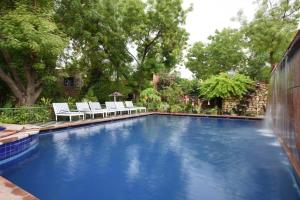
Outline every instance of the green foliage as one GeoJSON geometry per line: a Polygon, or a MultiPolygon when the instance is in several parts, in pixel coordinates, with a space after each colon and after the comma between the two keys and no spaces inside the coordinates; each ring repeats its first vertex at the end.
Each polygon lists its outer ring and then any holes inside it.
{"type": "Polygon", "coordinates": [[[161,112],[168,112],[170,108],[170,105],[169,104],[165,102],[161,102],[158,106],[158,109],[157,110],[161,112]]]}
{"type": "Polygon", "coordinates": [[[215,34],[209,37],[209,43],[207,44],[200,42],[195,43],[189,51],[187,56],[187,60],[186,67],[192,71],[198,79],[206,79],[212,75],[218,74],[222,72],[226,72],[232,70],[237,70],[242,67],[246,64],[246,56],[244,52],[243,53],[244,45],[243,36],[239,30],[233,29],[228,29],[228,28],[221,31],[216,31],[215,34]]]}
{"type": "Polygon", "coordinates": [[[197,79],[190,80],[186,79],[179,79],[178,84],[181,88],[184,94],[187,95],[194,96],[198,96],[200,91],[201,82],[197,79]]]}
{"type": "Polygon", "coordinates": [[[39,100],[41,101],[37,104],[41,105],[39,106],[43,106],[48,107],[46,106],[51,106],[52,100],[53,99],[43,97],[39,100]]]}
{"type": "Polygon", "coordinates": [[[100,102],[104,102],[109,100],[113,100],[113,97],[109,96],[112,93],[116,91],[120,92],[123,96],[123,97],[118,97],[116,98],[121,99],[124,97],[127,97],[131,90],[127,85],[122,82],[115,82],[117,81],[112,82],[106,79],[99,79],[98,81],[94,83],[94,85],[90,88],[89,92],[93,94],[93,97],[96,97],[100,102]]]}
{"type": "Polygon", "coordinates": [[[56,80],[55,74],[56,70],[56,63],[66,44],[66,37],[57,27],[53,20],[53,9],[52,11],[53,1],[40,1],[35,5],[29,1],[19,1],[8,8],[0,14],[0,67],[0,77],[7,85],[18,100],[20,105],[32,105],[38,98],[43,88],[42,86],[52,80],[56,80]]]}
{"type": "Polygon", "coordinates": [[[140,93],[140,100],[143,104],[145,106],[150,110],[155,110],[159,107],[161,100],[160,93],[156,90],[153,88],[148,88],[144,90],[140,93]]]}
{"type": "Polygon", "coordinates": [[[182,8],[182,0],[171,0],[161,1],[151,0],[147,1],[137,0],[122,1],[116,0],[104,0],[96,1],[88,0],[84,4],[79,0],[63,0],[58,3],[56,18],[62,29],[72,38],[72,44],[70,47],[75,55],[84,55],[71,58],[67,55],[65,60],[68,66],[76,64],[83,71],[87,74],[87,78],[84,92],[98,84],[97,79],[107,80],[110,83],[114,81],[120,81],[131,87],[132,92],[138,94],[140,90],[148,87],[153,74],[162,70],[173,68],[182,58],[181,54],[187,40],[187,33],[182,27],[185,21],[187,11],[182,8]]]}
{"type": "Polygon", "coordinates": [[[167,102],[168,102],[169,105],[173,105],[182,103],[182,99],[184,94],[181,88],[178,84],[175,83],[169,86],[164,88],[161,92],[162,99],[167,102]]]}
{"type": "Polygon", "coordinates": [[[244,34],[247,39],[247,46],[249,49],[251,54],[250,59],[259,64],[259,66],[255,66],[256,68],[260,67],[264,67],[266,63],[273,67],[279,62],[282,56],[292,39],[297,29],[299,21],[300,15],[300,0],[295,0],[289,1],[283,0],[273,1],[259,0],[258,3],[259,8],[258,9],[253,20],[249,22],[243,19],[241,14],[239,18],[242,25],[242,30],[244,34]]]}
{"type": "Polygon", "coordinates": [[[228,74],[224,73],[219,74],[221,75],[213,76],[206,80],[201,84],[200,95],[208,100],[216,98],[222,98],[222,99],[230,97],[240,98],[247,93],[247,91],[251,89],[253,85],[253,81],[248,77],[244,75],[240,74],[237,74],[232,76],[228,74]]]}
{"type": "Polygon", "coordinates": [[[218,113],[218,109],[219,111],[218,107],[212,107],[214,108],[209,108],[202,111],[204,114],[217,115],[218,113]]]}
{"type": "Polygon", "coordinates": [[[174,104],[170,106],[170,112],[178,113],[179,112],[184,112],[185,108],[183,104],[174,104]]]}
{"type": "Polygon", "coordinates": [[[43,123],[51,120],[51,112],[49,107],[19,107],[21,108],[11,109],[1,109],[0,112],[0,122],[3,123],[19,124],[36,123],[43,123]]]}
{"type": "Polygon", "coordinates": [[[98,101],[98,98],[95,96],[94,91],[92,88],[90,88],[82,100],[84,102],[94,102],[98,101]]]}

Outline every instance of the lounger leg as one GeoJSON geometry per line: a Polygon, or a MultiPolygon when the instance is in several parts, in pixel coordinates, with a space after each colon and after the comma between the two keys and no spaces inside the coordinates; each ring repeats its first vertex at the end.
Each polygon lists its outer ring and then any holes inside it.
{"type": "Polygon", "coordinates": [[[69,117],[70,119],[70,123],[72,120],[72,119],[70,115],[69,117]]]}
{"type": "Polygon", "coordinates": [[[55,115],[56,119],[56,123],[58,120],[58,119],[57,115],[55,115]]]}

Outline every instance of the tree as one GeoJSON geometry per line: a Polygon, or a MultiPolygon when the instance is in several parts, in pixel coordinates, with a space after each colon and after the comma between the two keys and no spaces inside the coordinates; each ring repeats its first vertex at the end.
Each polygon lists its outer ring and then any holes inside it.
{"type": "Polygon", "coordinates": [[[78,0],[63,0],[58,3],[56,13],[56,20],[60,26],[71,39],[70,52],[73,52],[64,60],[67,62],[67,66],[72,66],[76,65],[77,69],[85,72],[87,78],[85,79],[86,84],[83,88],[83,93],[82,95],[90,89],[100,85],[100,81],[104,80],[110,82],[118,82],[113,85],[118,85],[124,78],[130,75],[129,64],[133,61],[126,51],[128,39],[122,27],[123,13],[125,1],[111,0],[99,0],[101,1],[89,0],[84,1],[78,0]]]}
{"type": "Polygon", "coordinates": [[[244,34],[247,41],[247,47],[250,51],[250,62],[257,65],[249,65],[249,67],[264,68],[267,64],[273,68],[280,60],[292,39],[297,29],[298,24],[300,15],[300,0],[280,0],[276,1],[272,0],[259,0],[258,3],[259,8],[258,9],[253,20],[249,22],[243,19],[240,14],[239,19],[242,25],[242,30],[244,34]]]}
{"type": "Polygon", "coordinates": [[[213,75],[232,70],[238,70],[243,67],[246,63],[246,56],[244,50],[244,43],[243,36],[239,30],[226,28],[221,31],[216,31],[214,35],[209,36],[209,43],[207,44],[200,42],[195,43],[188,53],[187,58],[186,67],[190,69],[199,79],[205,79],[213,75]]]}
{"type": "Polygon", "coordinates": [[[120,81],[124,84],[128,84],[138,93],[141,89],[146,87],[151,79],[153,74],[163,69],[169,69],[175,66],[181,60],[181,53],[187,40],[187,32],[181,27],[185,23],[186,11],[182,7],[182,0],[170,0],[162,1],[150,0],[146,1],[138,0],[121,1],[117,0],[99,0],[101,1],[89,0],[84,1],[78,0],[63,0],[58,4],[57,15],[57,20],[61,26],[72,39],[75,51],[79,51],[79,58],[91,76],[87,89],[98,82],[100,77],[107,77],[108,81],[112,76],[115,81],[120,81]]]}
{"type": "Polygon", "coordinates": [[[200,92],[200,96],[204,97],[205,99],[210,100],[215,98],[219,98],[223,99],[231,97],[240,98],[247,93],[247,91],[253,87],[253,81],[248,77],[244,75],[240,74],[230,75],[226,73],[222,73],[219,75],[213,76],[206,80],[201,84],[200,92]]]}
{"type": "Polygon", "coordinates": [[[12,93],[17,99],[19,105],[31,106],[39,97],[43,89],[43,85],[49,81],[55,81],[56,64],[58,57],[62,52],[66,43],[66,37],[58,29],[53,20],[52,1],[24,1],[25,3],[19,3],[13,4],[6,10],[1,10],[0,19],[0,78],[10,89],[12,93]]]}
{"type": "MultiPolygon", "coordinates": [[[[130,36],[130,40],[136,47],[137,55],[130,54],[136,62],[135,65],[134,79],[137,80],[135,87],[141,89],[144,81],[152,78],[153,73],[156,73],[162,70],[169,70],[175,67],[175,65],[181,61],[182,55],[182,51],[185,47],[188,36],[186,30],[182,27],[185,23],[186,15],[189,10],[184,10],[182,6],[182,0],[168,0],[164,1],[152,0],[148,0],[138,18],[130,12],[128,12],[124,24],[131,24],[127,22],[135,21],[134,28],[126,29],[130,36]]],[[[129,11],[133,9],[129,6],[129,11]]],[[[130,5],[134,5],[131,2],[130,5]]]]}

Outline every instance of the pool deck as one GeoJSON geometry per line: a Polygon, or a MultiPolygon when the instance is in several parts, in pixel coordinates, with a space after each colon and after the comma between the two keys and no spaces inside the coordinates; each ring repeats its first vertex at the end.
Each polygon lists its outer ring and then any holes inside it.
{"type": "MultiPolygon", "coordinates": [[[[143,113],[140,113],[128,115],[123,115],[113,116],[106,118],[102,118],[81,120],[70,122],[61,121],[57,122],[50,122],[42,124],[38,126],[34,125],[23,125],[3,124],[0,125],[6,127],[6,130],[0,132],[0,145],[18,140],[36,134],[49,131],[68,128],[73,127],[77,127],[87,125],[120,120],[133,118],[150,115],[159,115],[182,116],[187,116],[211,118],[219,118],[236,119],[257,120],[261,120],[265,118],[263,117],[235,116],[225,115],[205,115],[201,114],[179,113],[175,113],[153,112],[147,112],[143,113]]],[[[0,176],[0,199],[18,200],[36,200],[39,199],[27,192],[6,179],[0,176]]]]}
{"type": "Polygon", "coordinates": [[[6,179],[0,176],[0,199],[3,200],[38,200],[38,198],[27,192],[14,184],[6,179]]]}

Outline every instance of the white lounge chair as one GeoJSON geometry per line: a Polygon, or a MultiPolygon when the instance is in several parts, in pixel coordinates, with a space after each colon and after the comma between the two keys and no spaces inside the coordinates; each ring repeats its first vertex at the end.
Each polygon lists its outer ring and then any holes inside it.
{"type": "Polygon", "coordinates": [[[67,103],[52,103],[55,115],[56,121],[58,120],[58,116],[65,116],[69,117],[71,123],[72,119],[72,117],[75,116],[79,116],[79,119],[81,115],[84,121],[84,118],[85,120],[84,113],[80,112],[70,111],[69,107],[67,103]]]}
{"type": "Polygon", "coordinates": [[[118,111],[116,107],[116,106],[115,102],[105,102],[105,105],[107,110],[112,112],[112,110],[115,114],[115,116],[118,111]]]}
{"type": "Polygon", "coordinates": [[[91,111],[97,112],[98,111],[102,111],[106,113],[106,117],[108,113],[114,113],[115,115],[115,111],[111,110],[105,109],[102,108],[100,103],[98,102],[89,102],[89,104],[91,111]]]}
{"type": "Polygon", "coordinates": [[[97,114],[102,114],[103,118],[104,117],[108,114],[107,113],[106,111],[101,109],[97,110],[91,109],[90,108],[89,104],[86,102],[79,102],[81,103],[76,103],[77,110],[84,113],[86,115],[91,115],[94,120],[94,116],[97,114]]]}
{"type": "Polygon", "coordinates": [[[120,113],[125,112],[127,112],[127,114],[131,114],[131,111],[135,109],[130,109],[125,107],[123,102],[115,102],[116,106],[116,108],[119,112],[120,110],[120,113]]]}
{"type": "Polygon", "coordinates": [[[143,109],[146,113],[146,107],[140,107],[134,106],[132,101],[125,101],[126,108],[135,108],[135,109],[140,111],[140,113],[143,109]]]}
{"type": "Polygon", "coordinates": [[[117,114],[119,111],[121,115],[124,111],[125,112],[129,113],[129,110],[128,109],[124,109],[120,107],[119,108],[117,102],[105,102],[106,108],[109,110],[114,110],[117,114]]]}

